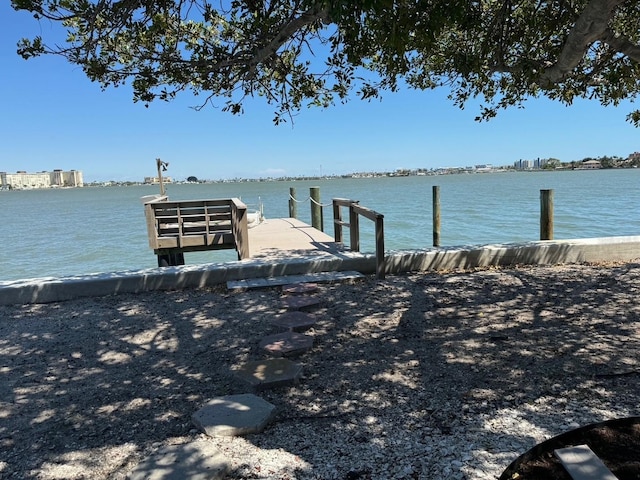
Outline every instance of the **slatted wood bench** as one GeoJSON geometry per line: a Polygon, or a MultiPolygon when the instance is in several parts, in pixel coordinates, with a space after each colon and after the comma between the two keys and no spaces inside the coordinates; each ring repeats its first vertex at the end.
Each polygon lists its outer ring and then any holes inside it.
{"type": "Polygon", "coordinates": [[[158,266],[184,265],[184,252],[226,249],[236,249],[239,259],[249,258],[249,251],[247,217],[247,206],[237,198],[181,201],[170,201],[165,197],[160,197],[144,204],[148,235],[149,245],[158,257],[158,266]]]}

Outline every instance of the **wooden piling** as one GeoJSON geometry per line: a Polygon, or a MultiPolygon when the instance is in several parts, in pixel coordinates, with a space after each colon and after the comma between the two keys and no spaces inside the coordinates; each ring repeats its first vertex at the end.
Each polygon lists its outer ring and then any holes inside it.
{"type": "Polygon", "coordinates": [[[292,218],[297,218],[297,208],[296,193],[296,189],[294,188],[290,188],[289,191],[289,217],[292,218]]]}
{"type": "Polygon", "coordinates": [[[338,199],[334,199],[332,203],[333,214],[334,222],[334,238],[335,242],[339,243],[343,243],[344,240],[343,229],[344,222],[343,222],[341,210],[339,201],[335,201],[338,199]]]}
{"type": "Polygon", "coordinates": [[[386,268],[385,256],[384,243],[384,230],[383,215],[376,215],[375,220],[376,251],[376,272],[377,278],[381,280],[385,278],[386,268]]]}
{"type": "Polygon", "coordinates": [[[359,217],[358,212],[355,208],[351,207],[349,210],[350,237],[350,247],[351,251],[358,252],[360,251],[360,240],[359,217]]]}
{"type": "Polygon", "coordinates": [[[440,199],[440,186],[432,186],[432,205],[433,239],[433,247],[440,247],[441,220],[440,199]]]}
{"type": "Polygon", "coordinates": [[[322,208],[320,200],[320,187],[310,187],[310,194],[311,214],[312,226],[318,230],[323,231],[323,215],[322,208]]]}
{"type": "Polygon", "coordinates": [[[553,190],[540,190],[540,207],[541,211],[540,216],[540,240],[553,240],[554,219],[553,204],[553,190]]]}

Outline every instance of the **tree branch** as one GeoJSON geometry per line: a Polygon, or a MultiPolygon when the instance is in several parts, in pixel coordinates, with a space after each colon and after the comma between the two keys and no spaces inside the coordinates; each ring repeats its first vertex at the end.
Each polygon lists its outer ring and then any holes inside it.
{"type": "Polygon", "coordinates": [[[246,50],[239,52],[233,58],[211,65],[209,69],[209,74],[224,68],[244,63],[247,65],[247,72],[252,72],[256,66],[262,63],[273,54],[292,37],[299,30],[320,20],[324,22],[328,21],[328,12],[323,9],[312,9],[305,12],[288,22],[269,43],[248,57],[246,50]]]}
{"type": "Polygon", "coordinates": [[[629,41],[628,38],[618,36],[612,31],[608,29],[601,40],[613,49],[625,55],[635,62],[640,63],[640,46],[629,41]]]}
{"type": "Polygon", "coordinates": [[[608,28],[609,21],[613,15],[615,7],[626,0],[592,0],[585,8],[578,18],[574,26],[569,34],[562,50],[555,64],[545,70],[541,75],[540,84],[543,88],[549,88],[563,80],[580,62],[591,44],[595,41],[602,38],[608,28]]]}

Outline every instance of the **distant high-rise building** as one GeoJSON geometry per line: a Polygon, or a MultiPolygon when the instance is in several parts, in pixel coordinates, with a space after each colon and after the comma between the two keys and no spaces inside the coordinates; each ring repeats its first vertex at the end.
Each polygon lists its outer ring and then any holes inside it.
{"type": "Polygon", "coordinates": [[[533,161],[533,168],[536,169],[543,169],[546,164],[548,163],[548,159],[543,159],[537,158],[537,159],[533,161]]]}
{"type": "MultiPolygon", "coordinates": [[[[147,184],[159,184],[160,182],[160,178],[156,176],[154,177],[144,177],[144,183],[147,184]]],[[[171,177],[166,177],[164,176],[162,177],[163,183],[172,183],[173,181],[171,177]]]]}
{"type": "Polygon", "coordinates": [[[51,174],[51,184],[55,186],[66,187],[79,187],[83,186],[83,175],[81,171],[74,170],[65,171],[56,168],[51,174]]]}
{"type": "Polygon", "coordinates": [[[514,163],[514,168],[517,170],[530,170],[534,168],[534,161],[530,160],[522,160],[522,159],[515,162],[514,163]]]}
{"type": "Polygon", "coordinates": [[[82,172],[77,170],[65,171],[57,169],[51,172],[44,171],[36,173],[28,173],[25,171],[19,171],[15,173],[0,172],[0,184],[3,188],[14,189],[32,189],[58,187],[83,187],[84,185],[82,172]]]}

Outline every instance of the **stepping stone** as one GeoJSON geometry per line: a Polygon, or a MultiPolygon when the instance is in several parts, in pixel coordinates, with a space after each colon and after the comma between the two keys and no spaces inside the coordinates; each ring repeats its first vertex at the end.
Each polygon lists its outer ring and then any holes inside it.
{"type": "Polygon", "coordinates": [[[317,297],[307,297],[293,296],[291,297],[284,297],[283,302],[285,307],[291,310],[298,310],[306,308],[320,304],[321,300],[317,297]]]}
{"type": "Polygon", "coordinates": [[[229,469],[229,465],[222,454],[209,442],[200,440],[195,442],[179,445],[172,445],[161,449],[138,464],[127,477],[128,480],[222,480],[226,475],[229,469]]]}
{"type": "Polygon", "coordinates": [[[253,387],[254,389],[259,390],[293,384],[297,382],[302,374],[302,366],[287,359],[266,359],[268,360],[249,362],[237,368],[234,373],[238,378],[253,387]]]}
{"type": "Polygon", "coordinates": [[[290,294],[300,294],[316,292],[318,289],[318,285],[315,283],[300,283],[298,284],[286,285],[282,287],[283,293],[290,294]]]}
{"type": "Polygon", "coordinates": [[[312,348],[314,339],[308,335],[292,332],[285,332],[263,338],[259,345],[263,349],[275,356],[298,355],[312,348]]]}
{"type": "Polygon", "coordinates": [[[262,431],[273,415],[275,406],[253,394],[241,394],[214,398],[192,415],[192,422],[209,436],[239,436],[262,431]]]}
{"type": "Polygon", "coordinates": [[[272,323],[278,327],[297,332],[301,332],[309,329],[315,324],[317,320],[314,316],[298,311],[290,311],[292,312],[287,312],[274,319],[272,323]]]}

